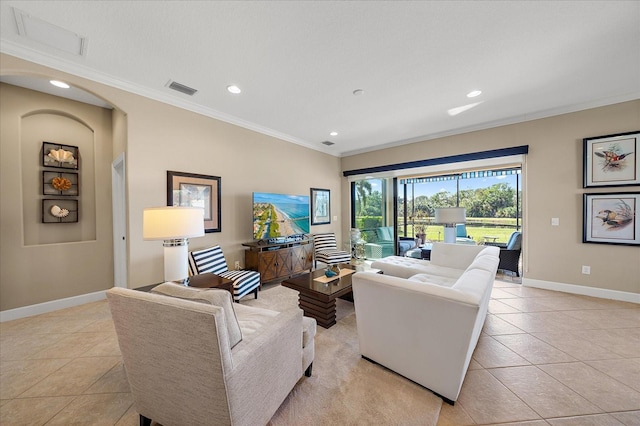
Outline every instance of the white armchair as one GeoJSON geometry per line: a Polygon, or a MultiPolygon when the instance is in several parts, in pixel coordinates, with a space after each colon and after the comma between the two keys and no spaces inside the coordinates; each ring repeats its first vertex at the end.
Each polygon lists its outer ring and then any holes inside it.
{"type": "Polygon", "coordinates": [[[267,423],[299,380],[305,367],[310,376],[315,325],[305,322],[308,336],[303,336],[303,318],[301,309],[281,313],[232,303],[230,293],[224,290],[197,290],[166,283],[153,289],[172,296],[119,288],[110,289],[107,294],[135,407],[140,416],[141,425],[150,424],[151,419],[165,426],[176,425],[258,425],[267,423]]]}

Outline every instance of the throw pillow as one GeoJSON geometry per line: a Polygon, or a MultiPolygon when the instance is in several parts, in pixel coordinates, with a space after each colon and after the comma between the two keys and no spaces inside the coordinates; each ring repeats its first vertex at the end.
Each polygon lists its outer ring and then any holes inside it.
{"type": "Polygon", "coordinates": [[[186,287],[178,284],[167,282],[154,287],[150,292],[183,299],[191,300],[197,302],[206,303],[223,308],[230,347],[232,348],[242,340],[242,336],[239,324],[233,306],[231,295],[227,290],[215,289],[198,289],[186,287]]]}

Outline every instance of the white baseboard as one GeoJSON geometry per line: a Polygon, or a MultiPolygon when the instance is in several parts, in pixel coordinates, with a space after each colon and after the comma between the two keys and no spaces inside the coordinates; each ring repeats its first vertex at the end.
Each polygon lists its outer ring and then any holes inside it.
{"type": "Polygon", "coordinates": [[[106,297],[106,290],[97,292],[61,299],[23,307],[2,311],[0,311],[0,322],[4,322],[36,315],[56,311],[62,309],[80,305],[105,299],[106,297]]]}
{"type": "Polygon", "coordinates": [[[607,299],[636,303],[640,304],[640,294],[607,289],[590,287],[570,284],[523,278],[522,285],[527,287],[531,287],[564,292],[574,294],[583,295],[607,299]]]}

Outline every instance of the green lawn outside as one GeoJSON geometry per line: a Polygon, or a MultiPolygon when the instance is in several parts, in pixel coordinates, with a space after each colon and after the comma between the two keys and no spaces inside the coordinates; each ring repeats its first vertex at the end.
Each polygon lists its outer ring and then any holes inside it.
{"type": "MultiPolygon", "coordinates": [[[[478,218],[468,217],[466,225],[467,233],[476,243],[491,242],[506,243],[509,239],[511,235],[516,229],[516,218],[478,218]]],[[[411,237],[415,236],[414,227],[422,224],[426,229],[426,239],[432,241],[443,241],[444,237],[444,227],[433,223],[434,217],[424,217],[416,220],[414,224],[407,225],[407,236],[411,237]]],[[[376,224],[381,222],[381,218],[371,217],[370,216],[368,226],[361,227],[362,237],[365,241],[375,242],[376,238],[375,234],[376,224]]],[[[403,237],[405,236],[403,232],[404,224],[399,223],[398,228],[398,236],[403,237]]]]}
{"type": "MultiPolygon", "coordinates": [[[[466,227],[468,235],[477,243],[481,243],[486,241],[493,242],[494,238],[488,239],[484,237],[497,237],[494,242],[506,243],[511,235],[515,230],[515,219],[509,219],[513,221],[513,227],[496,227],[474,226],[473,223],[468,222],[466,227]]],[[[430,225],[426,227],[427,239],[431,241],[442,241],[444,238],[444,227],[441,225],[430,225]]],[[[410,224],[408,227],[408,236],[414,236],[413,228],[410,224]]]]}

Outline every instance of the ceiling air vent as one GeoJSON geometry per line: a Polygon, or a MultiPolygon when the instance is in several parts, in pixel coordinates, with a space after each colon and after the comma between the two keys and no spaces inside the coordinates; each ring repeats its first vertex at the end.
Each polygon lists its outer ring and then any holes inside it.
{"type": "Polygon", "coordinates": [[[168,84],[167,85],[169,88],[188,95],[193,96],[197,91],[197,90],[182,84],[170,80],[168,84]]]}
{"type": "Polygon", "coordinates": [[[322,144],[327,146],[331,146],[335,144],[334,142],[328,141],[323,141],[322,144]]]}

